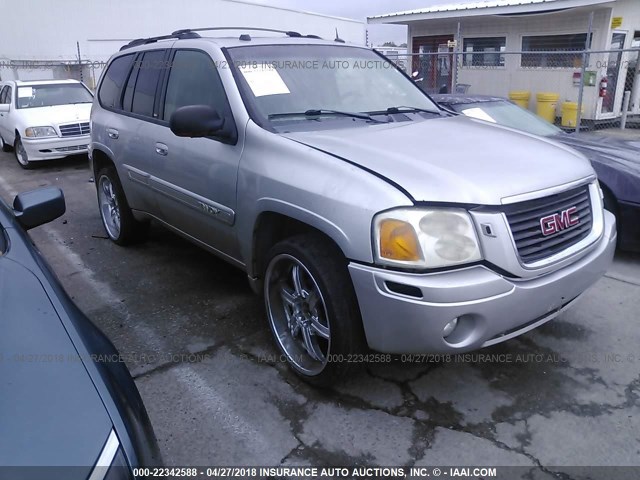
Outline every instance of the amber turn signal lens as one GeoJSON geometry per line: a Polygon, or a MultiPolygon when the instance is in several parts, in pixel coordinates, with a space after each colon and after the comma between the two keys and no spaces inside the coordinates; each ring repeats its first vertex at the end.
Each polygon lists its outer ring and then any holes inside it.
{"type": "Polygon", "coordinates": [[[385,219],[379,224],[380,240],[380,256],[387,259],[403,261],[418,261],[422,259],[422,255],[417,236],[413,227],[408,223],[403,221],[392,219],[385,219]]]}

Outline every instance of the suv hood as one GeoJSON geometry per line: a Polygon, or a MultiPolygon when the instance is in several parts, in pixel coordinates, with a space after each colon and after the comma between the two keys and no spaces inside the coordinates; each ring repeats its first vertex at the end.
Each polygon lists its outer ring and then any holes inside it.
{"type": "Polygon", "coordinates": [[[407,191],[415,201],[425,201],[493,205],[499,205],[503,198],[553,187],[595,175],[588,161],[578,153],[556,142],[514,130],[461,116],[413,122],[398,122],[351,129],[287,133],[282,135],[292,140],[343,158],[385,177],[407,191]]]}

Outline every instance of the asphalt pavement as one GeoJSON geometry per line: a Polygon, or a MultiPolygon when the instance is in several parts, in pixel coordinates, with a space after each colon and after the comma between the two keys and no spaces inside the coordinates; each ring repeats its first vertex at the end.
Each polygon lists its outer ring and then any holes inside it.
{"type": "Polygon", "coordinates": [[[463,360],[427,359],[413,363],[399,361],[368,365],[361,375],[329,390],[316,390],[297,379],[279,359],[269,332],[261,300],[251,292],[244,273],[154,224],[146,244],[124,249],[108,241],[98,214],[95,189],[85,156],[49,162],[32,171],[21,170],[11,153],[0,153],[0,196],[9,202],[15,193],[53,184],[63,189],[67,203],[67,214],[48,225],[33,230],[31,236],[79,307],[108,335],[125,358],[145,402],[167,465],[359,465],[414,466],[453,465],[522,466],[518,473],[529,478],[558,478],[553,473],[562,472],[563,478],[585,478],[571,466],[640,465],[640,255],[618,254],[613,268],[568,311],[533,332],[469,356],[463,360]]]}

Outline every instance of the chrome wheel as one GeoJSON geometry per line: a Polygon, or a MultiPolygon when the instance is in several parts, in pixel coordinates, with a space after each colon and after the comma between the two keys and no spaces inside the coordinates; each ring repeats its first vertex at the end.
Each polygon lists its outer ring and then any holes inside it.
{"type": "Polygon", "coordinates": [[[330,324],[324,299],[316,280],[306,267],[296,258],[287,254],[281,254],[274,257],[271,261],[265,275],[265,296],[270,324],[279,345],[291,364],[303,374],[311,376],[321,373],[327,364],[331,343],[330,324]]]}
{"type": "Polygon", "coordinates": [[[28,156],[26,151],[21,141],[21,140],[18,139],[16,143],[15,152],[16,158],[19,163],[23,166],[28,166],[29,164],[28,156]]]}
{"type": "Polygon", "coordinates": [[[121,219],[119,203],[111,180],[108,176],[104,175],[100,177],[98,187],[98,192],[101,216],[107,232],[112,239],[118,239],[120,235],[121,225],[121,219]]]}

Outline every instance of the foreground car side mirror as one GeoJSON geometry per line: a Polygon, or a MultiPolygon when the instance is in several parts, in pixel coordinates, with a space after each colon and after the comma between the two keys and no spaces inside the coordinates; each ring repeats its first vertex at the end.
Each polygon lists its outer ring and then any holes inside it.
{"type": "Polygon", "coordinates": [[[207,105],[192,105],[179,108],[171,115],[169,124],[172,132],[179,137],[189,137],[193,138],[202,137],[214,136],[226,138],[230,136],[225,127],[225,118],[220,115],[216,109],[207,105]]]}
{"type": "Polygon", "coordinates": [[[16,195],[14,200],[13,209],[15,217],[21,226],[26,230],[28,230],[52,221],[64,214],[66,210],[66,206],[63,191],[56,187],[46,187],[16,195]]]}
{"type": "Polygon", "coordinates": [[[10,104],[0,104],[0,113],[4,113],[9,112],[10,108],[10,104]]]}

